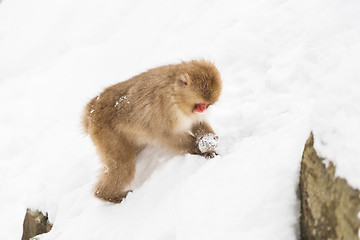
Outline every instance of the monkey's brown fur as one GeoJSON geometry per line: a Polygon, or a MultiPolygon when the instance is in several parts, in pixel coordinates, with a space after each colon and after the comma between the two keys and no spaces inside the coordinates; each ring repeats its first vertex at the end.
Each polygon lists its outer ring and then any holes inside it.
{"type": "Polygon", "coordinates": [[[100,198],[112,202],[120,202],[127,194],[126,188],[134,178],[136,155],[148,144],[159,144],[179,153],[203,154],[199,151],[196,141],[203,135],[207,133],[214,133],[210,125],[203,120],[201,115],[193,111],[197,103],[205,103],[210,105],[217,101],[221,93],[222,85],[219,73],[214,65],[206,61],[195,61],[195,60],[174,65],[168,65],[155,68],[105,89],[101,94],[90,101],[86,107],[83,117],[83,124],[85,132],[89,134],[96,147],[102,161],[105,167],[99,178],[95,191],[95,195],[100,198]]]}

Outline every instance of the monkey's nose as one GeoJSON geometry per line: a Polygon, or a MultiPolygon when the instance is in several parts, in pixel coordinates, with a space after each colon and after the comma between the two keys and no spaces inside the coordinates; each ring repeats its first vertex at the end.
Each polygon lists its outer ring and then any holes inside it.
{"type": "Polygon", "coordinates": [[[194,107],[195,111],[196,111],[200,113],[204,112],[208,107],[208,105],[204,103],[198,103],[200,104],[195,104],[195,109],[194,107]]]}

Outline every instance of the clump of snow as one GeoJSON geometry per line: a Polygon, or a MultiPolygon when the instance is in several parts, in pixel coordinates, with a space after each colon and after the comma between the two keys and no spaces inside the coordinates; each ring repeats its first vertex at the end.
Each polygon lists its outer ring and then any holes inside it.
{"type": "Polygon", "coordinates": [[[203,153],[208,152],[214,151],[217,146],[218,138],[219,137],[213,134],[209,133],[210,134],[206,134],[199,139],[198,144],[199,151],[203,153]]]}
{"type": "Polygon", "coordinates": [[[315,147],[322,156],[334,162],[338,175],[346,178],[352,186],[360,188],[360,94],[360,14],[360,1],[305,0],[301,1],[281,0],[206,1],[198,0],[166,1],[125,1],[65,0],[58,1],[36,0],[1,1],[0,8],[0,133],[0,230],[2,239],[20,239],[23,219],[27,207],[49,212],[50,221],[54,223],[53,229],[39,239],[209,239],[298,239],[299,202],[296,194],[300,164],[304,143],[312,130],[315,137],[315,147]],[[120,204],[111,204],[96,199],[93,194],[93,186],[101,166],[93,144],[81,131],[80,120],[84,107],[89,100],[104,88],[153,67],[195,58],[212,60],[220,71],[223,81],[223,92],[209,119],[219,138],[217,151],[220,155],[210,160],[194,155],[175,156],[161,148],[147,148],[138,156],[136,177],[132,185],[133,192],[120,204]]]}
{"type": "MultiPolygon", "coordinates": [[[[126,95],[122,96],[121,96],[118,101],[117,100],[114,106],[115,107],[119,106],[117,105],[128,98],[127,97],[126,95]]],[[[128,100],[127,103],[130,103],[128,100]]]]}

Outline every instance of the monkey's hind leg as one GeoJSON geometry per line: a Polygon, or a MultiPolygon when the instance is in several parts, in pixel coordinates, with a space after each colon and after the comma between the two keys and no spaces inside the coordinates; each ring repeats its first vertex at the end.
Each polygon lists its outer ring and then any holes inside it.
{"type": "Polygon", "coordinates": [[[123,136],[117,136],[117,138],[106,139],[108,140],[102,143],[98,148],[102,161],[105,165],[103,170],[99,177],[98,182],[95,188],[95,196],[103,200],[116,203],[120,203],[124,197],[125,198],[129,191],[124,190],[128,187],[134,177],[135,171],[135,164],[136,156],[134,148],[127,139],[123,136]]]}

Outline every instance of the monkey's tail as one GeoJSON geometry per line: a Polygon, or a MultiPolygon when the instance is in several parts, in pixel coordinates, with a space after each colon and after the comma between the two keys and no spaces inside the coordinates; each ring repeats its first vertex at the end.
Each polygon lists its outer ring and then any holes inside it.
{"type": "Polygon", "coordinates": [[[86,134],[89,134],[90,117],[91,111],[92,101],[90,101],[86,106],[83,112],[82,120],[82,124],[83,130],[86,134]]]}

